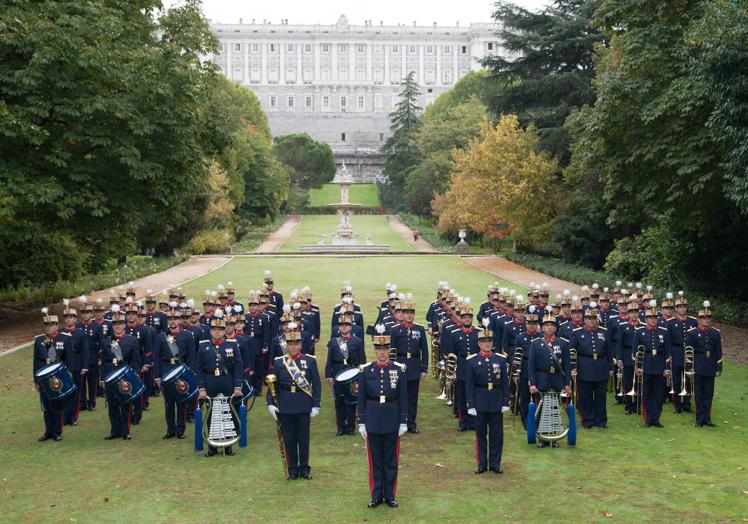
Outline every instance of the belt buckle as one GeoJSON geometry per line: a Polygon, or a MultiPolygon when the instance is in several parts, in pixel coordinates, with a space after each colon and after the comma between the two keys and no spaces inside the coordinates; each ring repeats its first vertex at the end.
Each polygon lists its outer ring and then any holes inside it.
{"type": "Polygon", "coordinates": [[[409,351],[406,355],[406,358],[409,359],[411,358],[411,354],[409,351]]]}
{"type": "Polygon", "coordinates": [[[549,370],[549,373],[553,374],[554,372],[555,374],[555,369],[552,365],[549,370]]]}
{"type": "Polygon", "coordinates": [[[708,359],[711,355],[711,351],[706,351],[706,356],[708,359]]]}
{"type": "Polygon", "coordinates": [[[113,366],[117,366],[118,362],[117,358],[113,358],[112,361],[113,366]]]}
{"type": "Polygon", "coordinates": [[[48,366],[51,362],[51,359],[50,358],[46,358],[46,363],[48,366]]]}
{"type": "Polygon", "coordinates": [[[492,391],[494,384],[492,383],[488,383],[487,387],[488,391],[492,391]]]}
{"type": "Polygon", "coordinates": [[[657,351],[658,350],[654,349],[652,351],[652,356],[656,356],[657,355],[657,351]]]}
{"type": "Polygon", "coordinates": [[[290,388],[291,393],[295,393],[296,391],[296,386],[294,385],[293,384],[290,388]]]}
{"type": "Polygon", "coordinates": [[[214,371],[214,376],[219,377],[221,374],[219,369],[217,367],[214,371]]]}
{"type": "Polygon", "coordinates": [[[593,360],[597,360],[598,359],[598,355],[597,354],[593,354],[593,360]]]}
{"type": "Polygon", "coordinates": [[[385,397],[384,395],[380,395],[379,399],[379,403],[381,404],[385,404],[385,397]]]}
{"type": "Polygon", "coordinates": [[[175,365],[176,363],[176,359],[171,357],[170,362],[171,365],[175,365]]]}

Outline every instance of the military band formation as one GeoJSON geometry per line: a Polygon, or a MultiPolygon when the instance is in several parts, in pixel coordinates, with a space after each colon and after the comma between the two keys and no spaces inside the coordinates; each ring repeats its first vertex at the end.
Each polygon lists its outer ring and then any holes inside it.
{"type": "Polygon", "coordinates": [[[628,415],[641,413],[643,426],[659,428],[664,403],[671,402],[676,413],[692,413],[695,426],[712,426],[711,413],[715,379],[723,371],[720,332],[711,326],[710,303],[704,302],[693,317],[684,293],[667,292],[658,303],[650,286],[617,283],[613,289],[583,286],[580,296],[565,290],[550,301],[548,284],[531,285],[526,296],[494,284],[487,287],[487,299],[475,312],[470,298],[460,296],[447,282],[439,282],[424,325],[414,322],[416,306],[411,294],[398,293],[397,285],[388,282],[375,322],[367,326],[350,284],[344,281],[330,320],[331,332],[324,369],[319,369],[315,355],[320,339],[321,313],[308,286],[290,293],[288,302],[275,290],[272,273],[265,270],[263,286],[248,293],[246,305],[238,301],[232,283],[205,292],[201,310],[176,286],[158,297],[149,290],[140,300],[132,283],[105,302],[80,296],[76,305],[65,299],[62,320],[43,308],[45,333],[35,338],[33,372],[46,427],[39,441],[62,440],[64,425],[77,426],[81,411],[96,411],[98,399],[104,397],[111,428],[105,439],[131,439],[132,426],[140,424],[151,397],[163,394],[166,430],[162,439],[184,439],[188,424],[195,423],[195,448],[207,456],[235,454],[234,446],[246,447],[247,413],[264,390],[267,410],[275,421],[282,468],[288,479],[313,479],[310,463],[310,419],[320,414],[323,380],[330,384],[334,400],[337,436],[360,434],[366,442],[372,509],[383,503],[395,508],[400,439],[406,432],[416,435],[420,384],[430,374],[439,381],[442,398],[457,421],[457,431],[475,431],[476,474],[501,473],[504,415],[520,420],[530,444],[555,448],[562,439],[571,447],[576,443],[577,414],[583,428],[608,428],[606,397],[612,394],[628,415]],[[365,340],[371,335],[375,359],[367,363],[365,340]]]}

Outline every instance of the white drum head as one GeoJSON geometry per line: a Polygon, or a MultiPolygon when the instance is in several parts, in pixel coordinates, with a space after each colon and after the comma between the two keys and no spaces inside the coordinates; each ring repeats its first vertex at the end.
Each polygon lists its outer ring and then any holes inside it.
{"type": "Polygon", "coordinates": [[[349,368],[351,369],[344,370],[340,372],[335,376],[335,380],[341,382],[346,382],[353,378],[357,377],[360,373],[359,369],[355,368],[349,368]]]}

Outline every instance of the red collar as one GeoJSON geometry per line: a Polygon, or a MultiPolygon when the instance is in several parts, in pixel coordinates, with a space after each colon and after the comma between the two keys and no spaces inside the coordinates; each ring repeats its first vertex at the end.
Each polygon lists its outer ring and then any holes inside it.
{"type": "Polygon", "coordinates": [[[219,346],[225,342],[225,338],[221,338],[221,339],[211,341],[214,346],[219,346]]]}
{"type": "Polygon", "coordinates": [[[704,332],[706,333],[707,332],[710,330],[710,327],[707,327],[699,326],[699,329],[704,332]]]}
{"type": "Polygon", "coordinates": [[[585,326],[583,329],[589,333],[593,333],[593,331],[589,329],[589,328],[585,326]]]}
{"type": "Polygon", "coordinates": [[[171,335],[175,336],[181,332],[183,330],[178,326],[175,330],[171,331],[171,335]]]}
{"type": "Polygon", "coordinates": [[[126,322],[125,326],[127,327],[125,328],[133,328],[138,326],[137,322],[132,323],[126,322]]]}
{"type": "Polygon", "coordinates": [[[350,333],[345,335],[341,334],[341,338],[345,341],[347,341],[351,339],[352,335],[350,333]]]}
{"type": "Polygon", "coordinates": [[[291,360],[295,361],[301,358],[302,354],[300,351],[295,357],[291,357],[290,356],[291,360]]]}
{"type": "Polygon", "coordinates": [[[492,352],[486,353],[485,353],[482,351],[480,351],[480,356],[484,358],[489,358],[492,354],[492,352]]]}
{"type": "Polygon", "coordinates": [[[408,323],[404,321],[400,324],[404,327],[408,329],[412,328],[414,324],[412,323],[408,323]]]}
{"type": "Polygon", "coordinates": [[[555,336],[554,336],[550,338],[544,337],[545,342],[549,343],[549,344],[554,342],[556,338],[555,336]]]}
{"type": "Polygon", "coordinates": [[[633,318],[628,319],[628,323],[633,326],[636,326],[638,323],[638,319],[635,317],[633,318]]]}
{"type": "Polygon", "coordinates": [[[118,340],[122,340],[127,334],[128,333],[124,332],[120,335],[114,337],[118,340]]]}
{"type": "Polygon", "coordinates": [[[583,324],[583,322],[578,322],[571,320],[572,325],[576,327],[582,326],[583,324]]]}
{"type": "Polygon", "coordinates": [[[682,316],[682,317],[678,315],[679,316],[673,317],[680,321],[685,323],[686,322],[688,318],[687,315],[682,316]]]}
{"type": "Polygon", "coordinates": [[[244,334],[243,329],[241,330],[237,330],[239,329],[235,330],[235,335],[238,336],[243,336],[244,334]]]}
{"type": "Polygon", "coordinates": [[[460,329],[466,334],[471,334],[474,329],[473,325],[468,328],[462,327],[462,325],[460,329]]]}
{"type": "Polygon", "coordinates": [[[648,325],[647,324],[646,329],[651,332],[652,332],[656,331],[657,327],[657,326],[652,327],[648,325]]]}
{"type": "Polygon", "coordinates": [[[375,361],[376,366],[380,368],[381,369],[387,368],[390,364],[390,360],[389,359],[383,364],[381,364],[377,361],[375,361]]]}
{"type": "Polygon", "coordinates": [[[59,329],[55,331],[53,335],[50,335],[50,338],[53,340],[55,340],[59,334],[59,329]]]}

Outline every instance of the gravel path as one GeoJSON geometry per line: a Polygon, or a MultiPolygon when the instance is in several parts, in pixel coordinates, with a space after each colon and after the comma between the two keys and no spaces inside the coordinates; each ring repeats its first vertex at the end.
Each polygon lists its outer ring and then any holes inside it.
{"type": "Polygon", "coordinates": [[[276,231],[270,234],[254,251],[256,253],[268,253],[277,251],[280,247],[294,232],[300,223],[302,218],[301,215],[290,215],[282,226],[276,231]]]}
{"type": "Polygon", "coordinates": [[[403,238],[414,251],[421,252],[436,253],[437,251],[431,244],[422,237],[421,237],[416,241],[413,240],[412,230],[408,226],[403,223],[397,215],[386,215],[386,219],[391,228],[403,238]]]}
{"type": "MultiPolygon", "coordinates": [[[[185,283],[217,269],[231,260],[231,256],[213,256],[209,257],[195,257],[162,272],[150,275],[133,282],[138,296],[143,296],[148,289],[152,289],[154,293],[165,289],[172,285],[180,286],[185,283]]],[[[36,310],[7,315],[9,317],[0,321],[0,356],[23,345],[30,343],[34,337],[43,331],[40,311],[36,310]]],[[[114,287],[96,292],[88,298],[108,300],[110,291],[118,288],[114,287]]],[[[63,307],[61,302],[50,306],[50,311],[60,314],[63,307]]]]}

